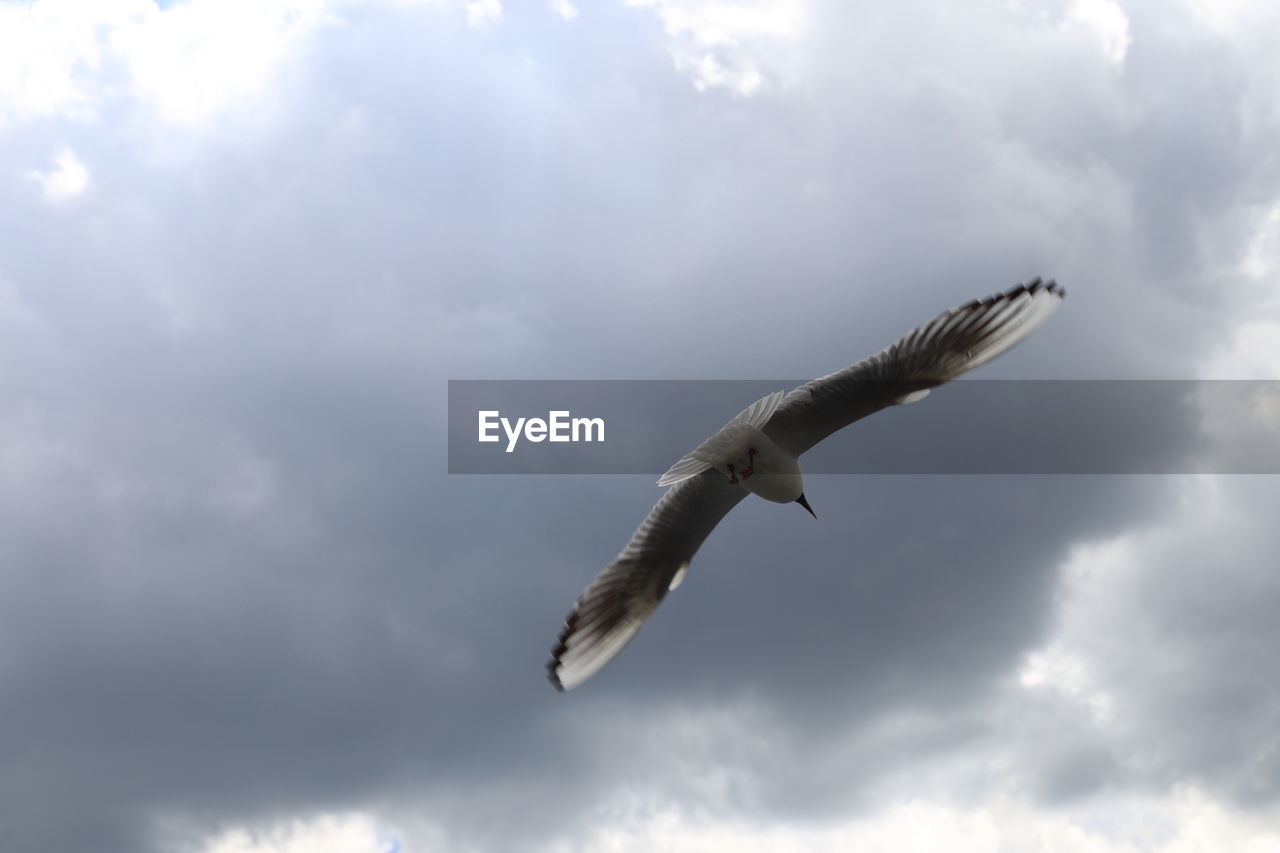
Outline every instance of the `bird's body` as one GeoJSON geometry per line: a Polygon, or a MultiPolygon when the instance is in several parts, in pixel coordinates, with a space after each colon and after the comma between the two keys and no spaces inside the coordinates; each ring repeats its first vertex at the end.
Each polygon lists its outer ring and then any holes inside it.
{"type": "Polygon", "coordinates": [[[674,485],[707,469],[713,469],[722,473],[730,484],[737,484],[767,500],[782,503],[795,502],[803,493],[803,481],[797,455],[780,447],[762,429],[772,417],[786,395],[780,390],[760,399],[736,416],[720,430],[672,466],[659,480],[659,485],[674,485]]]}
{"type": "Polygon", "coordinates": [[[976,300],[938,316],[883,351],[841,371],[811,381],[787,393],[777,392],[758,400],[664,473],[658,485],[671,485],[618,557],[587,587],[566,619],[547,670],[556,689],[570,689],[593,675],[627,644],[669,590],[679,584],[696,550],[728,511],[750,493],[777,503],[797,502],[813,514],[804,496],[799,457],[826,436],[886,406],[916,402],[933,388],[998,356],[1028,335],[1055,310],[1065,294],[1055,283],[1036,280],[983,300],[976,300]]]}
{"type": "Polygon", "coordinates": [[[736,482],[749,491],[769,501],[780,503],[795,502],[803,493],[803,478],[797,457],[781,448],[761,430],[748,425],[734,425],[723,430],[715,438],[723,438],[723,454],[712,463],[712,468],[725,476],[731,483],[736,482]]]}

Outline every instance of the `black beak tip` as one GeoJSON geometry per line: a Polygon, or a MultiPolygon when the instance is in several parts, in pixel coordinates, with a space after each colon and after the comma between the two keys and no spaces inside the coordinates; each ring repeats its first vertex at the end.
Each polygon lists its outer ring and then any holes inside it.
{"type": "Polygon", "coordinates": [[[803,492],[794,502],[799,504],[806,510],[816,519],[816,514],[808,502],[803,492]]]}

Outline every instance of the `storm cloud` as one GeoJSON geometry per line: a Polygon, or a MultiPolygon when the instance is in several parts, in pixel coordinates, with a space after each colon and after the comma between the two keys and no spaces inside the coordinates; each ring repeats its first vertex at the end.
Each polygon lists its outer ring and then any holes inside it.
{"type": "MultiPolygon", "coordinates": [[[[919,474],[813,475],[805,488],[818,514],[744,500],[701,549],[686,581],[617,660],[582,688],[560,696],[544,680],[545,655],[573,598],[620,549],[660,493],[650,475],[449,475],[448,379],[765,380],[817,377],[863,358],[942,310],[1039,275],[1056,277],[1070,296],[1044,328],[974,377],[985,380],[1198,380],[1280,378],[1280,159],[1278,13],[1266,2],[823,2],[437,3],[286,0],[258,3],[0,2],[0,691],[0,843],[15,850],[110,851],[732,849],[910,849],[942,838],[1043,850],[1068,837],[1082,850],[1161,849],[1202,830],[1219,849],[1280,842],[1277,665],[1276,485],[1272,476],[919,474]]],[[[1131,401],[1135,442],[1098,471],[1126,472],[1125,459],[1201,457],[1199,470],[1232,471],[1275,447],[1275,396],[1202,393],[1169,411],[1131,401]]],[[[928,428],[978,383],[959,383],[840,435],[928,428]]],[[[680,412],[664,441],[678,457],[736,411],[680,412]]]]}

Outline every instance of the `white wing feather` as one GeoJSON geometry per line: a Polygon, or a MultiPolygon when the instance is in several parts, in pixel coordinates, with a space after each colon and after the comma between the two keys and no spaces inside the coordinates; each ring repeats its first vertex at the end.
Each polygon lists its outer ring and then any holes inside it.
{"type": "Polygon", "coordinates": [[[566,618],[547,669],[550,680],[560,690],[568,690],[590,677],[621,651],[669,591],[678,585],[693,555],[714,527],[748,492],[739,485],[731,484],[717,472],[709,471],[684,481],[667,491],[656,504],[622,552],[584,591],[566,618]]]}
{"type": "Polygon", "coordinates": [[[673,485],[696,475],[712,467],[715,461],[715,451],[726,432],[739,425],[746,424],[760,430],[770,419],[787,394],[783,391],[777,391],[763,397],[753,403],[733,418],[720,430],[674,464],[659,478],[657,485],[662,486],[673,485]]]}
{"type": "Polygon", "coordinates": [[[1000,294],[974,301],[944,313],[906,335],[881,352],[843,370],[815,379],[791,391],[763,430],[775,443],[798,456],[844,426],[890,405],[913,402],[922,398],[929,390],[992,360],[1025,338],[1057,309],[1066,293],[1054,282],[1037,279],[1000,294]]]}

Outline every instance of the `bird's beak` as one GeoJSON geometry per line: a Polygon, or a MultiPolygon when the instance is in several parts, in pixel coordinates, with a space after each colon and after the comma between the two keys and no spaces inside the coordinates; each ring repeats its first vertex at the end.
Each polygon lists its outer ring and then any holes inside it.
{"type": "Polygon", "coordinates": [[[811,514],[816,520],[816,514],[808,502],[803,492],[794,502],[799,504],[811,514]]]}

